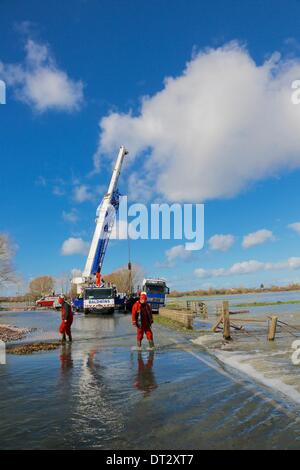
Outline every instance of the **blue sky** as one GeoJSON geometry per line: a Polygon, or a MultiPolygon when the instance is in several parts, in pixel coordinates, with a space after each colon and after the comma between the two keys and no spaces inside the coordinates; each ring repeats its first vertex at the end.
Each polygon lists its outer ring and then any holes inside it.
{"type": "MultiPolygon", "coordinates": [[[[0,36],[0,78],[7,83],[7,104],[0,107],[1,197],[0,231],[9,234],[17,246],[15,265],[25,281],[34,276],[45,274],[56,276],[71,269],[84,267],[84,254],[62,255],[61,250],[64,241],[72,237],[88,242],[93,234],[95,211],[109,180],[112,162],[119,144],[125,144],[131,153],[120,179],[120,190],[133,202],[158,200],[169,202],[205,202],[205,248],[192,256],[171,247],[180,245],[179,241],[131,241],[132,261],[142,265],[146,275],[166,277],[173,288],[182,289],[212,286],[252,286],[300,281],[299,243],[300,237],[299,221],[300,146],[297,137],[300,126],[300,109],[289,101],[291,81],[300,79],[300,1],[287,1],[138,1],[132,0],[39,2],[1,1],[0,36]],[[231,235],[232,244],[222,245],[222,239],[209,240],[216,235],[231,235]],[[253,246],[242,246],[244,237],[254,232],[253,246]],[[100,168],[96,172],[94,154],[99,155],[100,168]],[[185,118],[177,120],[176,111],[185,118]],[[158,123],[163,131],[152,128],[158,123]],[[272,107],[267,99],[273,97],[272,107]]],[[[128,243],[114,241],[109,247],[103,271],[108,272],[127,263],[128,243]]]]}

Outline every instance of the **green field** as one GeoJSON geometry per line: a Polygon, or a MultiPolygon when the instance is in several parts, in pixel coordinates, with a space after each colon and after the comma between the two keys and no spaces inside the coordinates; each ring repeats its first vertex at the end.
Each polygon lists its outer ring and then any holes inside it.
{"type": "Polygon", "coordinates": [[[244,303],[236,304],[233,306],[238,307],[252,307],[271,306],[281,305],[290,304],[300,304],[300,300],[292,300],[288,301],[284,301],[268,302],[256,302],[244,303]]]}

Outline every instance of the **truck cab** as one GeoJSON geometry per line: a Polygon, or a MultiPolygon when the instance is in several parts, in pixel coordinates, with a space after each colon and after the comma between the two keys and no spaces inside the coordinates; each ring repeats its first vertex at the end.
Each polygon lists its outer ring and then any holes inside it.
{"type": "Polygon", "coordinates": [[[142,290],[146,292],[149,304],[151,305],[153,313],[159,313],[159,308],[165,306],[166,295],[169,293],[169,289],[166,284],[166,280],[160,279],[148,278],[143,280],[142,290]]]}
{"type": "Polygon", "coordinates": [[[112,314],[115,309],[115,303],[116,291],[115,287],[98,287],[94,286],[92,287],[85,287],[83,295],[83,308],[85,314],[93,313],[98,314],[112,314]]]}

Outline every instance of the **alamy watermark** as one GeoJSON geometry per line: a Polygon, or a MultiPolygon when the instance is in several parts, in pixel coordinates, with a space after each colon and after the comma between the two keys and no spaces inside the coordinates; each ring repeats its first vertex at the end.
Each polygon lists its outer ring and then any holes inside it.
{"type": "Polygon", "coordinates": [[[111,205],[106,206],[101,204],[97,211],[97,218],[104,217],[104,230],[112,229],[110,236],[112,239],[153,240],[182,240],[185,244],[185,249],[189,251],[202,249],[204,245],[204,204],[194,204],[190,203],[184,204],[174,203],[170,205],[166,203],[157,204],[157,203],[150,204],[149,206],[139,203],[132,204],[128,206],[127,196],[122,196],[119,200],[118,212],[116,212],[115,207],[111,205]]]}
{"type": "Polygon", "coordinates": [[[291,85],[291,88],[294,90],[291,95],[291,99],[292,103],[296,105],[300,104],[300,80],[294,80],[291,85]]]}
{"type": "Polygon", "coordinates": [[[6,363],[6,348],[5,341],[4,343],[1,339],[0,341],[0,365],[5,365],[6,363]]]}
{"type": "Polygon", "coordinates": [[[0,104],[6,104],[6,85],[4,81],[2,80],[0,80],[0,104]]]}

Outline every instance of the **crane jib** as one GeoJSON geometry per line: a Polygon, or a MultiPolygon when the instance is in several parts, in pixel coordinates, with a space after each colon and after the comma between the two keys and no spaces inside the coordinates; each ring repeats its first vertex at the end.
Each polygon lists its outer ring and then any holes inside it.
{"type": "Polygon", "coordinates": [[[119,198],[120,194],[118,190],[114,190],[110,205],[114,207],[115,213],[108,210],[105,216],[105,225],[103,228],[103,238],[98,239],[98,242],[93,262],[91,273],[95,275],[99,268],[101,272],[103,260],[105,255],[106,248],[109,240],[110,232],[113,226],[115,218],[114,215],[118,211],[119,203],[119,198]]]}
{"type": "Polygon", "coordinates": [[[108,243],[113,227],[116,213],[119,207],[119,198],[120,194],[117,188],[118,181],[124,156],[128,153],[124,146],[121,146],[118,155],[107,192],[103,198],[97,209],[96,216],[96,225],[82,277],[83,282],[77,284],[84,285],[85,282],[91,282],[90,276],[94,275],[98,272],[101,271],[108,243]]]}
{"type": "Polygon", "coordinates": [[[106,239],[99,239],[96,251],[92,268],[92,274],[96,274],[97,271],[99,267],[101,268],[103,255],[105,251],[106,242],[107,244],[108,240],[106,239]]]}

